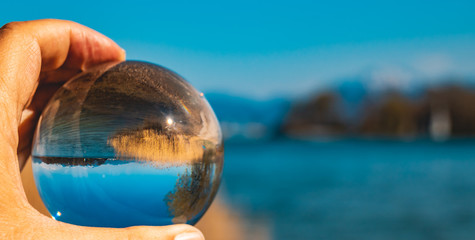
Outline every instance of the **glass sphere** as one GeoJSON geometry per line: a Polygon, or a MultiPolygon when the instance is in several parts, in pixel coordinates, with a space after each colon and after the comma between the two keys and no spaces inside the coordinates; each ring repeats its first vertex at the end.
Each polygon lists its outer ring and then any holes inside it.
{"type": "Polygon", "coordinates": [[[57,91],[44,110],[37,126],[32,149],[34,178],[41,197],[53,218],[64,222],[86,226],[109,227],[125,227],[137,225],[166,225],[176,223],[196,224],[211,203],[218,189],[223,165],[223,150],[221,130],[214,113],[204,96],[176,73],[157,65],[134,60],[104,65],[73,78],[57,91]]]}

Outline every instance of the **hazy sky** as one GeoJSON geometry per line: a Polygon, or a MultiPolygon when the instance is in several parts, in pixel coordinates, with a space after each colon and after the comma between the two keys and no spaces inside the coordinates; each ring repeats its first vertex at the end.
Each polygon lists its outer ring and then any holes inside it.
{"type": "Polygon", "coordinates": [[[12,21],[45,18],[58,18],[76,21],[95,29],[114,39],[127,51],[129,59],[145,60],[163,65],[179,73],[201,90],[224,92],[261,98],[285,95],[295,96],[330,85],[336,80],[357,75],[368,76],[372,87],[385,84],[408,85],[415,81],[426,81],[448,75],[475,76],[475,1],[385,1],[332,1],[326,4],[315,1],[157,1],[91,1],[58,1],[27,3],[21,1],[1,3],[0,25],[12,21]]]}

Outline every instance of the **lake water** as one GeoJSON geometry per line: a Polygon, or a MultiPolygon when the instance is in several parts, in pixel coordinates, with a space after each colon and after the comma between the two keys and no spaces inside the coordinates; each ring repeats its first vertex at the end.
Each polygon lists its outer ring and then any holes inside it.
{"type": "Polygon", "coordinates": [[[473,239],[475,235],[475,140],[456,140],[440,143],[424,140],[405,142],[398,141],[346,140],[326,142],[285,140],[266,142],[228,143],[225,147],[225,157],[224,180],[221,190],[227,202],[245,219],[244,224],[250,231],[260,226],[268,230],[272,239],[450,239],[473,239]]]}
{"type": "Polygon", "coordinates": [[[106,227],[125,227],[139,225],[169,225],[175,223],[183,223],[194,224],[199,220],[210,203],[212,197],[211,188],[215,174],[215,164],[201,164],[170,166],[157,166],[145,161],[123,160],[118,160],[114,158],[75,158],[53,157],[34,157],[32,166],[35,173],[35,181],[44,203],[54,219],[73,224],[85,226],[106,227]]]}

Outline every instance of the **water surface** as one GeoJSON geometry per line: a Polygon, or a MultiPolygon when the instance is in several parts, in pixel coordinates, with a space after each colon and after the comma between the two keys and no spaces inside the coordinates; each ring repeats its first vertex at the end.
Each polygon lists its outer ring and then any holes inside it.
{"type": "Polygon", "coordinates": [[[472,239],[475,234],[475,140],[456,140],[440,143],[423,140],[405,142],[388,140],[380,141],[365,140],[313,141],[279,140],[268,142],[230,143],[226,145],[225,157],[227,162],[224,172],[224,187],[227,201],[245,217],[248,229],[255,229],[257,225],[267,228],[273,239],[472,239]]]}

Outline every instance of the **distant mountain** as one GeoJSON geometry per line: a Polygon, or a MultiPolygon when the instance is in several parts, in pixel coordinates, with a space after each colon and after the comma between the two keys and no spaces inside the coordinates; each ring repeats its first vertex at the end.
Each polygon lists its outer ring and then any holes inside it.
{"type": "Polygon", "coordinates": [[[298,137],[324,137],[347,136],[362,136],[408,138],[420,136],[429,136],[435,140],[443,140],[453,137],[460,137],[475,136],[475,112],[473,108],[475,101],[475,89],[468,85],[449,85],[427,87],[418,95],[408,94],[399,90],[374,91],[363,94],[360,87],[343,90],[339,88],[317,93],[311,97],[294,105],[290,111],[282,126],[282,134],[298,137]],[[350,99],[356,93],[357,97],[350,99]]]}
{"type": "Polygon", "coordinates": [[[207,93],[205,96],[215,112],[222,128],[224,138],[228,140],[245,140],[268,139],[276,136],[284,118],[290,107],[290,101],[282,98],[277,98],[266,100],[259,100],[219,93],[207,93]]]}
{"type": "Polygon", "coordinates": [[[452,136],[475,136],[475,112],[470,106],[475,105],[475,78],[450,77],[437,79],[418,79],[419,75],[406,69],[369,69],[360,74],[335,80],[333,86],[326,89],[320,89],[304,98],[287,99],[277,98],[261,100],[220,93],[209,93],[205,95],[213,108],[222,127],[224,138],[228,140],[251,140],[270,139],[280,135],[296,137],[326,137],[363,136],[401,137],[430,136],[435,139],[445,139],[452,136]]]}

